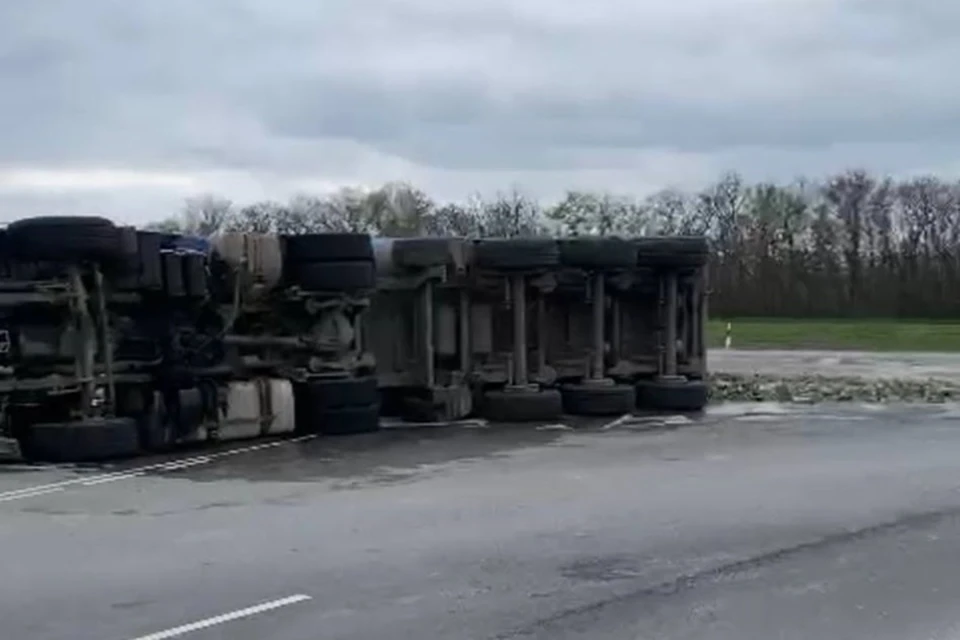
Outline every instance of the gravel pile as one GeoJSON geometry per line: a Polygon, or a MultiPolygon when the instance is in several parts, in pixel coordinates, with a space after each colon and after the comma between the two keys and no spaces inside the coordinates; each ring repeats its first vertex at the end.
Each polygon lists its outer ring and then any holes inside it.
{"type": "Polygon", "coordinates": [[[791,377],[764,375],[748,375],[717,373],[710,376],[711,401],[765,401],[807,403],[847,401],[882,403],[891,402],[941,403],[960,400],[960,383],[942,380],[870,379],[851,377],[830,377],[819,375],[810,375],[791,377]]]}

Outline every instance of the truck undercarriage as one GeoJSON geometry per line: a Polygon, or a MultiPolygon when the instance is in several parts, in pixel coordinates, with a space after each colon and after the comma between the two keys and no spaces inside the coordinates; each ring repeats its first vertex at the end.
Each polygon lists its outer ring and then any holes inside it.
{"type": "Polygon", "coordinates": [[[89,461],[163,451],[182,444],[301,433],[352,434],[378,430],[381,412],[419,421],[452,421],[476,413],[497,421],[555,420],[560,414],[611,415],[639,408],[698,411],[705,403],[703,332],[706,309],[705,243],[700,239],[537,238],[482,240],[423,238],[374,242],[365,234],[312,234],[292,236],[228,233],[205,239],[124,228],[97,217],[45,217],[16,221],[0,233],[0,455],[48,461],[89,461]]]}

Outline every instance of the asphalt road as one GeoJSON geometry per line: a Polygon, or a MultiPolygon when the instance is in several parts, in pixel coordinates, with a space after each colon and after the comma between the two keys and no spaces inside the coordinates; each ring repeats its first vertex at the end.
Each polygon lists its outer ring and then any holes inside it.
{"type": "Polygon", "coordinates": [[[210,451],[104,469],[0,467],[0,637],[21,640],[162,640],[166,638],[259,640],[490,638],[745,639],[794,638],[944,639],[960,637],[960,410],[948,407],[885,408],[865,407],[791,409],[758,404],[747,413],[725,406],[700,421],[569,430],[522,428],[395,431],[349,440],[311,440],[243,450],[210,451]]]}

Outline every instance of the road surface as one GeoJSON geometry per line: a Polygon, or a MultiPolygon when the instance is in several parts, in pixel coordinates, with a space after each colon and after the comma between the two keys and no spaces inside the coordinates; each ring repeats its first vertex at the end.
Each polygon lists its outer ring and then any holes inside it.
{"type": "Polygon", "coordinates": [[[252,640],[589,638],[593,639],[960,638],[960,578],[960,410],[953,407],[882,408],[866,406],[795,408],[722,406],[699,421],[616,425],[610,428],[470,428],[389,432],[345,440],[311,440],[202,452],[102,469],[0,467],[0,637],[21,640],[252,640]]]}

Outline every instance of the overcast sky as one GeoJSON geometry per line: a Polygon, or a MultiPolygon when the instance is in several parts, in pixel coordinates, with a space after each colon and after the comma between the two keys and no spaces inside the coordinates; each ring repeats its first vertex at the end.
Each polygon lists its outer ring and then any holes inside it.
{"type": "Polygon", "coordinates": [[[0,221],[35,213],[98,213],[134,223],[166,216],[188,195],[212,190],[240,202],[349,185],[376,185],[388,180],[409,180],[443,199],[517,185],[546,200],[571,187],[640,194],[665,186],[697,186],[732,168],[752,178],[787,180],[799,174],[815,177],[850,165],[892,173],[935,172],[953,177],[960,168],[960,91],[954,66],[960,59],[960,4],[941,0],[313,0],[12,0],[0,3],[0,221]]]}

